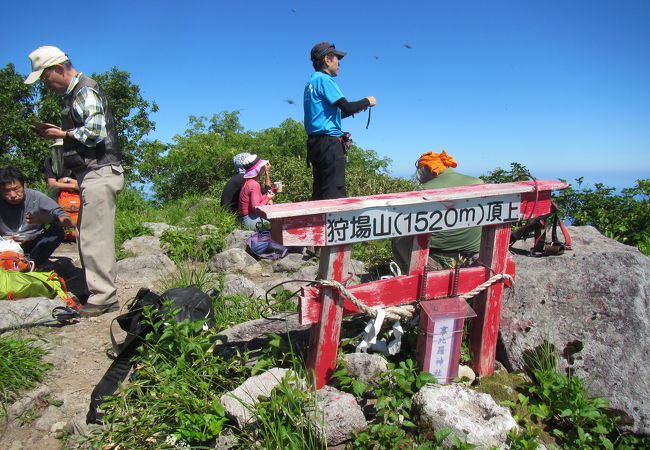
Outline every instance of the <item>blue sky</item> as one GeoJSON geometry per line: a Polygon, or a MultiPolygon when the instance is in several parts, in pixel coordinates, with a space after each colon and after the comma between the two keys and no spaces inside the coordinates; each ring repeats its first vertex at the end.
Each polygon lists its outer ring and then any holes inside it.
{"type": "Polygon", "coordinates": [[[90,17],[92,6],[86,6],[75,19],[76,2],[35,2],[9,2],[2,8],[0,64],[13,63],[21,74],[31,71],[27,55],[39,45],[56,45],[69,54],[77,69],[88,73],[105,71],[114,66],[130,72],[146,98],[157,102],[161,110],[152,116],[158,128],[148,137],[166,142],[186,129],[188,115],[211,115],[223,110],[241,110],[240,119],[246,129],[255,131],[275,126],[288,117],[302,122],[302,90],[312,71],[308,50],[317,42],[327,40],[349,53],[342,62],[338,83],[349,101],[372,95],[377,99],[369,129],[365,130],[367,112],[343,121],[358,145],[392,159],[393,175],[410,176],[415,159],[423,152],[445,149],[459,161],[459,170],[476,175],[514,161],[523,163],[539,178],[569,178],[584,175],[587,181],[603,181],[611,185],[631,186],[636,178],[650,178],[650,0],[589,1],[376,1],[318,2],[307,1],[185,2],[117,0],[103,3],[103,16],[90,17]]]}

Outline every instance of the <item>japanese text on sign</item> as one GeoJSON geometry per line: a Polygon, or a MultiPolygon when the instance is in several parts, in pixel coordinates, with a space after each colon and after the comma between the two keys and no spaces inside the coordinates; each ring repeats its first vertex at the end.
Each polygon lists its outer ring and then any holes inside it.
{"type": "Polygon", "coordinates": [[[521,217],[519,194],[510,194],[485,198],[462,199],[454,201],[424,203],[417,205],[412,205],[372,208],[354,211],[327,214],[327,241],[329,245],[366,241],[371,240],[428,233],[453,229],[497,224],[518,221],[521,217]]]}

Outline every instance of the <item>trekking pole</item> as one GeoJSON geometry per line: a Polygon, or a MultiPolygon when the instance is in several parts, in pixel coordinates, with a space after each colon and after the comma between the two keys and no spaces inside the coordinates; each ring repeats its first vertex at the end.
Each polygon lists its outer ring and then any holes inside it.
{"type": "Polygon", "coordinates": [[[29,328],[54,322],[58,322],[64,324],[74,319],[79,317],[78,311],[66,306],[57,306],[52,311],[52,318],[43,319],[38,321],[14,325],[2,328],[0,328],[0,335],[8,331],[20,329],[29,328]]]}

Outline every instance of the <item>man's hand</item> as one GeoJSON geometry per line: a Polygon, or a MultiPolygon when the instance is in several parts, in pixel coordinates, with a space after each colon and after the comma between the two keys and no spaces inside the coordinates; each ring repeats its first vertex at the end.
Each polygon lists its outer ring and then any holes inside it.
{"type": "Polygon", "coordinates": [[[374,96],[370,96],[365,98],[368,99],[369,102],[371,107],[376,105],[376,100],[374,96]]]}
{"type": "Polygon", "coordinates": [[[48,123],[43,123],[37,122],[30,125],[31,130],[41,137],[47,139],[55,140],[61,138],[65,138],[66,132],[58,126],[48,123]]]}
{"type": "Polygon", "coordinates": [[[29,223],[42,224],[47,224],[52,223],[53,217],[50,213],[43,211],[36,211],[34,212],[29,212],[25,214],[25,221],[29,223]]]}
{"type": "Polygon", "coordinates": [[[57,182],[61,184],[59,188],[63,189],[79,191],[78,183],[77,180],[69,177],[62,177],[57,180],[57,182]]]}
{"type": "Polygon", "coordinates": [[[76,225],[75,221],[73,221],[71,217],[67,215],[65,215],[59,217],[59,221],[62,227],[65,228],[72,228],[76,227],[76,225]]]}

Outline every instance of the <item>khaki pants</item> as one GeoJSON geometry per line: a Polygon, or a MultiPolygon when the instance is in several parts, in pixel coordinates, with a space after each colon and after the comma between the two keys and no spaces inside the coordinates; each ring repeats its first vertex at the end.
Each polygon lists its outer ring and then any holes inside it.
{"type": "Polygon", "coordinates": [[[116,285],[117,267],[115,252],[115,215],[117,195],[122,190],[124,181],[122,167],[118,164],[83,171],[77,174],[81,193],[82,203],[77,225],[78,231],[77,241],[80,258],[90,296],[87,302],[98,305],[110,304],[117,301],[117,289],[116,285]]]}

